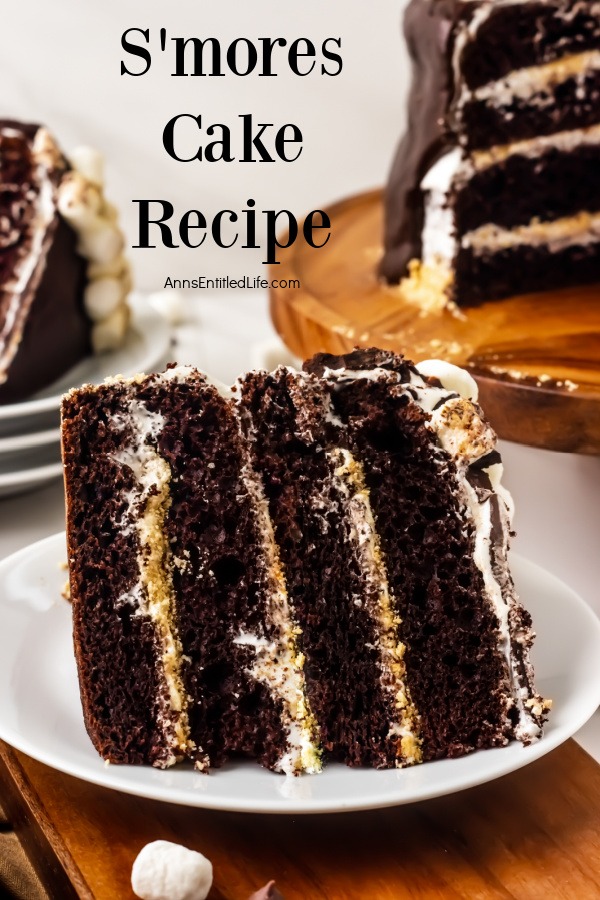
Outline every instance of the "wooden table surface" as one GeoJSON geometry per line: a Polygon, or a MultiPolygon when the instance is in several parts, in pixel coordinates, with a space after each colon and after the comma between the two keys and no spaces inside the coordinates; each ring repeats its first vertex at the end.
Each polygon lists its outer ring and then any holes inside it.
{"type": "Polygon", "coordinates": [[[129,882],[132,863],[140,849],[150,840],[170,839],[202,852],[214,863],[215,882],[208,900],[245,900],[251,892],[274,877],[287,900],[421,900],[492,900],[597,900],[600,896],[600,766],[572,740],[551,754],[517,772],[478,788],[414,805],[364,813],[293,817],[222,813],[153,802],[100,788],[56,772],[0,743],[0,780],[4,799],[9,799],[12,819],[35,866],[56,899],[129,900],[134,897],[129,882]]]}

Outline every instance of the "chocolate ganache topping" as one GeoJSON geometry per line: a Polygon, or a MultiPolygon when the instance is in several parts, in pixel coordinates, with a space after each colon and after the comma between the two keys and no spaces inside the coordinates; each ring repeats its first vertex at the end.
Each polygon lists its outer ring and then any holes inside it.
{"type": "Polygon", "coordinates": [[[474,5],[458,0],[411,0],[404,15],[404,33],[412,62],[413,74],[409,97],[407,130],[398,148],[392,168],[385,199],[385,252],[379,272],[390,282],[397,282],[406,274],[408,262],[421,256],[421,239],[424,217],[424,202],[420,184],[428,170],[444,153],[453,142],[446,118],[453,97],[453,72],[448,61],[451,57],[450,47],[454,39],[454,25],[466,8],[474,5]]]}

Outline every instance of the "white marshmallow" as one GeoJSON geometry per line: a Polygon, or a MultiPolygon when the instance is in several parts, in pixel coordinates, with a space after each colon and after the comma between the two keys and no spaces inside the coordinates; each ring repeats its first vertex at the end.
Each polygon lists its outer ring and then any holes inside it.
{"type": "Polygon", "coordinates": [[[122,274],[120,278],[125,296],[129,295],[133,288],[133,281],[131,269],[129,264],[122,274]]]}
{"type": "Polygon", "coordinates": [[[95,323],[92,329],[91,340],[93,349],[95,353],[101,353],[107,351],[114,350],[122,344],[129,322],[129,308],[125,303],[116,308],[110,316],[102,321],[95,323]]]}
{"type": "Polygon", "coordinates": [[[104,182],[104,159],[102,154],[95,149],[88,146],[81,146],[74,149],[70,158],[73,168],[83,176],[87,180],[100,188],[104,182]]]}
{"type": "Polygon", "coordinates": [[[106,264],[122,254],[124,246],[124,238],[122,232],[113,224],[101,221],[90,230],[80,230],[79,235],[78,252],[85,258],[92,262],[106,264]]]}
{"type": "MultiPolygon", "coordinates": [[[[73,229],[78,239],[77,252],[88,261],[87,272],[88,282],[84,294],[84,308],[93,325],[91,336],[92,349],[97,353],[115,349],[122,343],[130,318],[126,297],[132,286],[130,268],[124,256],[125,238],[118,224],[118,214],[116,208],[106,200],[103,194],[103,156],[91,147],[79,147],[73,151],[71,158],[73,170],[65,174],[58,188],[58,210],[73,229]]],[[[50,136],[41,135],[38,141],[42,153],[49,154],[53,148],[50,136]]]]}
{"type": "Polygon", "coordinates": [[[45,128],[41,127],[37,131],[33,141],[32,154],[37,163],[45,166],[50,169],[56,168],[62,165],[62,155],[53,137],[45,128]]]}
{"type": "Polygon", "coordinates": [[[201,854],[171,842],[159,840],[148,844],[140,851],[132,867],[131,883],[134,893],[143,900],[205,900],[210,890],[213,879],[213,867],[209,860],[201,854]]]}
{"type": "Polygon", "coordinates": [[[431,423],[435,430],[440,444],[458,464],[467,464],[481,458],[495,449],[496,436],[492,429],[479,415],[475,406],[466,398],[453,398],[431,413],[431,423]]]}
{"type": "Polygon", "coordinates": [[[165,319],[170,325],[178,325],[183,323],[188,319],[189,314],[183,294],[177,290],[164,290],[150,295],[149,300],[154,307],[165,319]]]}
{"type": "Polygon", "coordinates": [[[98,189],[76,172],[71,172],[63,178],[58,191],[58,199],[57,203],[59,211],[65,219],[78,233],[96,227],[101,221],[98,216],[102,203],[101,195],[98,189]]]}
{"type": "Polygon", "coordinates": [[[125,293],[122,281],[116,278],[107,277],[94,280],[89,282],[84,291],[84,307],[87,314],[92,321],[99,322],[109,317],[124,299],[125,293]]]}
{"type": "Polygon", "coordinates": [[[129,274],[129,264],[125,256],[121,254],[113,259],[105,263],[90,262],[87,271],[88,278],[91,280],[108,277],[122,279],[129,274]]]}
{"type": "Polygon", "coordinates": [[[422,376],[429,377],[434,377],[438,379],[446,390],[457,393],[463,398],[476,402],[478,398],[478,386],[473,377],[465,370],[457,366],[438,359],[430,359],[417,363],[416,367],[422,376]]]}
{"type": "Polygon", "coordinates": [[[112,223],[116,223],[119,218],[119,212],[116,206],[111,203],[105,199],[102,209],[102,217],[106,220],[112,223]]]}

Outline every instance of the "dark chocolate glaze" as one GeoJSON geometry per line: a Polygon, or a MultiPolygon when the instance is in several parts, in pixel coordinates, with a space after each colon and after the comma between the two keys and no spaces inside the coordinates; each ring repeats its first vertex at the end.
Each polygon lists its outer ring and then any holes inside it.
{"type": "Polygon", "coordinates": [[[395,283],[406,274],[409,260],[421,257],[424,204],[420,183],[431,165],[444,154],[453,141],[446,124],[446,117],[453,95],[453,77],[450,63],[455,23],[464,4],[454,0],[411,0],[404,15],[404,32],[413,67],[412,83],[408,101],[408,121],[407,130],[398,148],[389,179],[385,200],[385,228],[384,239],[385,253],[379,270],[386,280],[395,283]]]}
{"type": "MultiPolygon", "coordinates": [[[[90,324],[83,310],[83,293],[86,282],[86,262],[76,253],[76,236],[56,211],[42,235],[40,252],[27,282],[16,298],[10,286],[15,266],[32,253],[31,239],[32,205],[37,199],[38,189],[30,153],[39,125],[0,120],[0,154],[9,153],[13,158],[0,159],[0,207],[6,217],[4,230],[0,232],[0,382],[0,404],[19,401],[48,385],[90,352],[90,324]],[[7,309],[17,299],[17,314],[12,323],[6,319],[7,309]],[[6,129],[18,132],[18,136],[6,137],[6,129]]],[[[68,162],[63,158],[46,173],[55,190],[68,169],[68,162]]]]}
{"type": "Polygon", "coordinates": [[[400,354],[396,354],[391,351],[381,350],[374,348],[362,349],[356,348],[344,355],[335,355],[327,353],[318,353],[304,362],[303,367],[304,371],[322,378],[328,369],[333,371],[341,369],[356,370],[385,369],[397,372],[402,382],[409,382],[411,373],[418,373],[416,368],[400,354]]]}

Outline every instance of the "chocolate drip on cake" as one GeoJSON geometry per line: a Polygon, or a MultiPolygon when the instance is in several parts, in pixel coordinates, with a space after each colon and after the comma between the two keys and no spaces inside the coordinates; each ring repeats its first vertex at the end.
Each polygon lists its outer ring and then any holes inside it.
{"type": "Polygon", "coordinates": [[[432,308],[453,301],[462,306],[522,293],[591,282],[600,278],[600,234],[594,216],[600,205],[597,183],[600,111],[600,28],[597,2],[529,2],[525,0],[412,0],[405,13],[405,32],[414,67],[406,135],[399,147],[386,194],[385,252],[380,271],[389,282],[401,281],[404,295],[432,308]]]}

